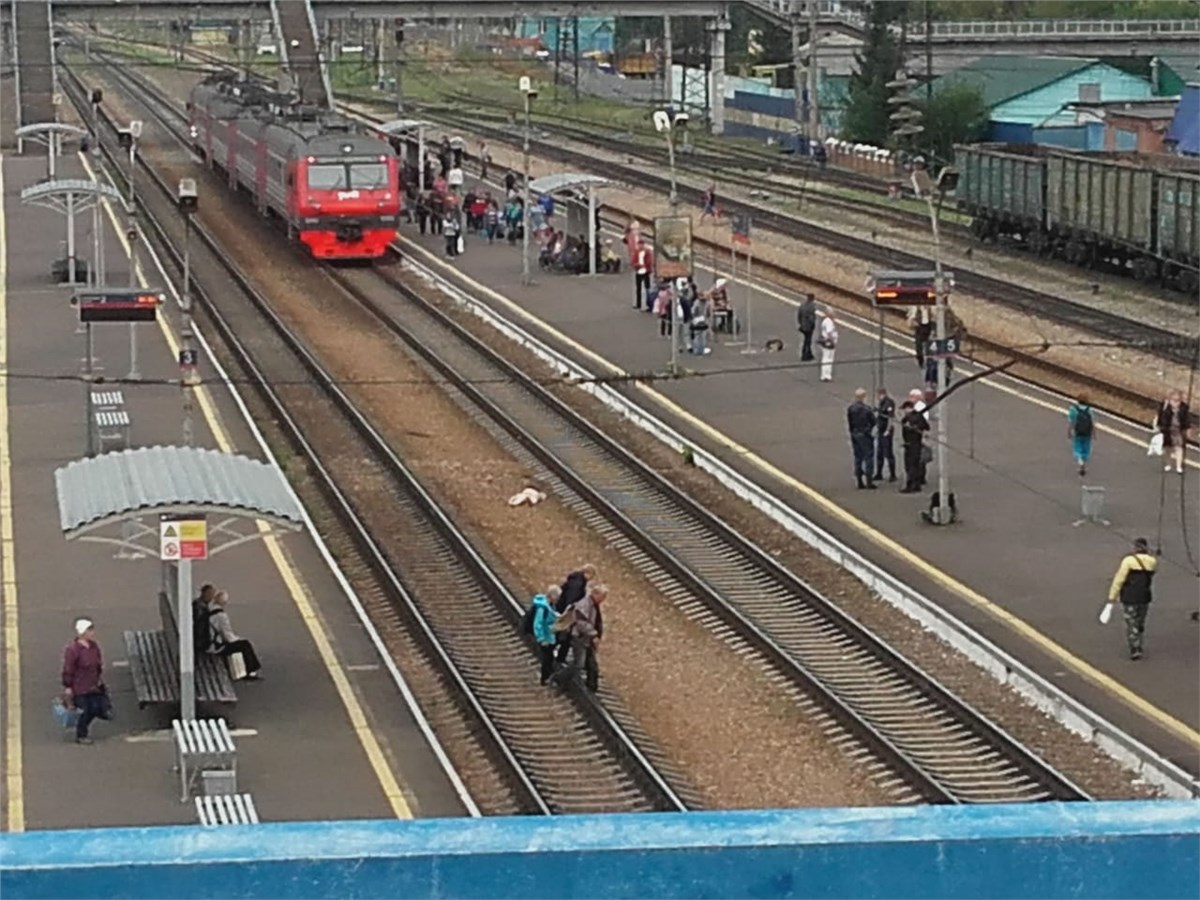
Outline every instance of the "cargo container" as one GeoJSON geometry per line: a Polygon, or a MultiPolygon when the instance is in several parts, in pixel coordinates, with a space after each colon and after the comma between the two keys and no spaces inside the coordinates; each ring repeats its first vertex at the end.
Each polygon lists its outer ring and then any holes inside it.
{"type": "MultiPolygon", "coordinates": [[[[1029,243],[1036,243],[1042,231],[1044,219],[1045,167],[1042,159],[1033,148],[1007,147],[1002,151],[986,145],[956,148],[956,161],[960,174],[956,195],[959,207],[972,215],[974,234],[983,239],[1004,236],[1029,243]]],[[[1041,247],[1036,245],[1029,248],[1040,251],[1041,247]]]]}
{"type": "Polygon", "coordinates": [[[1165,172],[1158,175],[1156,185],[1157,221],[1157,239],[1155,250],[1164,267],[1163,277],[1174,282],[1182,290],[1194,294],[1200,285],[1196,272],[1200,265],[1200,175],[1174,172],[1165,172]]]}
{"type": "Polygon", "coordinates": [[[1062,254],[1070,263],[1083,264],[1105,261],[1122,268],[1144,255],[1154,253],[1154,171],[1111,158],[1052,153],[1047,160],[1046,226],[1056,244],[1062,242],[1062,254]]]}
{"type": "Polygon", "coordinates": [[[1031,145],[986,144],[955,147],[955,161],[961,175],[956,194],[959,208],[972,216],[972,233],[984,240],[1007,240],[1040,255],[1051,255],[1085,267],[1121,272],[1145,281],[1158,281],[1193,295],[1197,289],[1197,243],[1200,239],[1200,177],[1195,160],[1161,155],[1149,156],[1130,153],[1074,153],[1031,145]]]}

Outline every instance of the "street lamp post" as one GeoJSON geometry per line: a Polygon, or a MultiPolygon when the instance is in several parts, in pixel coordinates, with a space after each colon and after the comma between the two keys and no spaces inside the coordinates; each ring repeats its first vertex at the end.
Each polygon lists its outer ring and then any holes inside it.
{"type": "Polygon", "coordinates": [[[180,298],[182,318],[181,334],[184,348],[180,360],[183,417],[182,434],[184,445],[191,446],[194,441],[192,388],[195,380],[192,309],[190,261],[190,239],[192,218],[198,209],[198,194],[195,180],[191,178],[180,179],[178,187],[178,203],[184,222],[183,282],[180,298]]]}
{"type": "Polygon", "coordinates": [[[537,98],[537,92],[528,76],[522,76],[519,82],[519,89],[524,96],[523,162],[522,273],[522,285],[531,284],[530,261],[530,227],[531,223],[530,168],[530,139],[532,102],[537,98]]]}
{"type": "MultiPolygon", "coordinates": [[[[676,128],[685,129],[688,122],[688,114],[670,108],[654,112],[653,119],[656,129],[665,135],[668,151],[670,186],[669,202],[672,215],[676,214],[678,209],[678,196],[674,136],[676,128]]],[[[679,370],[678,357],[678,347],[680,338],[679,329],[682,325],[678,317],[678,300],[671,303],[671,342],[669,371],[672,376],[677,375],[679,370]]]]}
{"type": "Polygon", "coordinates": [[[942,169],[935,184],[930,184],[924,169],[914,169],[911,179],[915,192],[926,199],[932,233],[935,275],[936,308],[937,376],[936,382],[938,402],[936,406],[937,442],[936,452],[938,505],[931,510],[932,524],[947,525],[953,521],[948,460],[948,401],[944,398],[948,385],[948,358],[946,354],[948,293],[942,264],[939,222],[942,199],[945,192],[953,190],[959,177],[956,170],[947,167],[942,169]],[[922,181],[926,182],[923,191],[922,181]]]}
{"type": "MultiPolygon", "coordinates": [[[[136,244],[138,236],[138,229],[136,217],[136,160],[137,142],[141,135],[143,126],[142,121],[132,121],[128,129],[119,132],[119,143],[128,153],[128,185],[129,189],[128,212],[128,221],[126,230],[127,244],[127,257],[129,272],[129,286],[135,289],[137,285],[137,263],[136,244]]],[[[132,321],[129,325],[130,345],[130,370],[127,377],[131,380],[139,380],[141,376],[138,366],[138,354],[136,325],[132,321]]]]}

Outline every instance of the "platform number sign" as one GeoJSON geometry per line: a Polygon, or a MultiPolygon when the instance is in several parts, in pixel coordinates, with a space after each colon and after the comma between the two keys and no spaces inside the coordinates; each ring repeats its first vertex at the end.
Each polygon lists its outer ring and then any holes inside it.
{"type": "Polygon", "coordinates": [[[955,337],[951,337],[939,340],[931,340],[926,343],[926,355],[931,358],[949,358],[958,356],[961,351],[961,343],[959,338],[955,337]]]}

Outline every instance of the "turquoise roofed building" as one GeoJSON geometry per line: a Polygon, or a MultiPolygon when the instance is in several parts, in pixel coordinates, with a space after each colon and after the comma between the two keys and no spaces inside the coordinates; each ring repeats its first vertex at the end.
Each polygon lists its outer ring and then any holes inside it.
{"type": "Polygon", "coordinates": [[[1068,104],[1084,101],[1093,103],[1120,100],[1144,100],[1153,96],[1153,88],[1149,79],[1127,72],[1094,58],[1001,56],[991,56],[976,61],[936,79],[933,86],[935,92],[953,85],[965,84],[978,88],[988,109],[990,125],[987,140],[1023,144],[1037,143],[1039,129],[1051,123],[1062,125],[1061,117],[1068,104]]]}
{"type": "Polygon", "coordinates": [[[579,54],[600,53],[609,54],[613,53],[615,34],[615,17],[591,16],[574,17],[527,17],[521,20],[518,29],[518,36],[524,38],[540,38],[546,49],[552,52],[559,46],[560,27],[562,34],[562,51],[565,57],[574,51],[573,27],[578,23],[579,54]]]}

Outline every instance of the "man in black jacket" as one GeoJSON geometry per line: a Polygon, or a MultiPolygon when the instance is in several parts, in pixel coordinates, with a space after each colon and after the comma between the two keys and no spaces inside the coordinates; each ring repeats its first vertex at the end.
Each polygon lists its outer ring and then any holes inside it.
{"type": "Polygon", "coordinates": [[[813,361],[815,357],[812,351],[812,340],[816,327],[817,307],[813,293],[807,293],[805,299],[798,309],[797,314],[798,329],[803,339],[800,357],[801,362],[813,361]]]}
{"type": "Polygon", "coordinates": [[[917,410],[912,400],[905,400],[901,407],[901,427],[904,452],[904,465],[906,477],[906,483],[900,493],[915,493],[920,492],[923,481],[924,466],[922,460],[922,455],[924,448],[924,435],[930,427],[923,411],[917,410]]]}
{"type": "MultiPolygon", "coordinates": [[[[555,605],[555,609],[561,616],[569,608],[584,598],[587,594],[589,582],[594,582],[597,576],[596,567],[590,563],[582,566],[579,570],[573,571],[567,575],[561,587],[561,594],[555,605]]],[[[570,645],[565,632],[560,637],[556,663],[560,666],[564,663],[570,650],[570,645]]],[[[598,634],[602,636],[603,628],[602,619],[598,617],[596,627],[598,634]]]]}
{"type": "Polygon", "coordinates": [[[853,452],[855,478],[859,489],[876,489],[873,476],[874,466],[874,445],[873,434],[876,423],[876,414],[865,402],[867,394],[866,389],[860,388],[855,391],[855,401],[847,408],[847,421],[853,452]]]}
{"type": "Polygon", "coordinates": [[[886,388],[881,387],[878,391],[876,409],[876,431],[875,480],[882,480],[886,463],[889,473],[888,482],[896,482],[894,447],[894,439],[896,403],[889,395],[886,388]]]}

